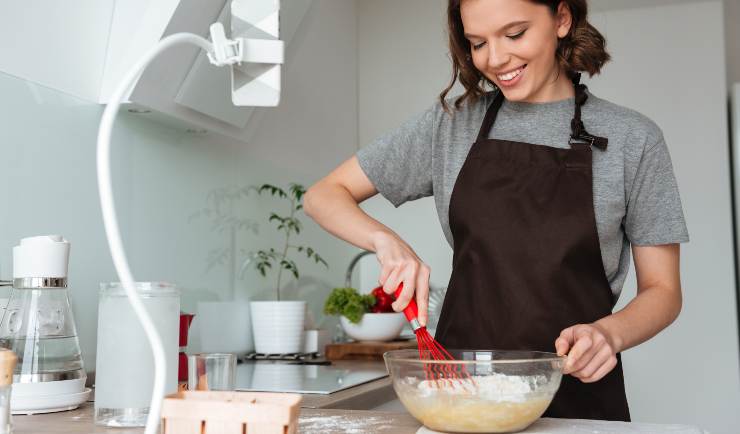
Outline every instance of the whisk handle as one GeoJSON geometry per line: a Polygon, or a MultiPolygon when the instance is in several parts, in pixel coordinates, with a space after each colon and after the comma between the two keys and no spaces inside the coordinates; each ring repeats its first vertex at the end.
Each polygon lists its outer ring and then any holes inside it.
{"type": "MultiPolygon", "coordinates": [[[[406,318],[411,324],[414,331],[421,327],[421,326],[418,320],[418,305],[413,297],[403,312],[406,318]]],[[[400,295],[403,289],[403,282],[398,287],[393,296],[397,299],[400,295]]]]}

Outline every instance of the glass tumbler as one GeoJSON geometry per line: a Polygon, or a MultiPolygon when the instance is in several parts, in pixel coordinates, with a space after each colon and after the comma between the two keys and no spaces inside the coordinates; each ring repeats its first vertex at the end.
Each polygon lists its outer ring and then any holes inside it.
{"type": "Polygon", "coordinates": [[[192,391],[232,391],[235,387],[236,359],[236,355],[227,353],[199,353],[188,356],[188,389],[192,391]]]}

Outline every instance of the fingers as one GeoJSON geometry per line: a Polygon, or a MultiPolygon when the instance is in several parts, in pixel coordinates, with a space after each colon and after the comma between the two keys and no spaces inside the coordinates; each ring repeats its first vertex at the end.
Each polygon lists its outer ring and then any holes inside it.
{"type": "Polygon", "coordinates": [[[566,355],[575,341],[575,338],[573,332],[574,327],[570,327],[563,330],[560,335],[555,342],[556,351],[558,356],[562,356],[566,355]]]}
{"type": "Polygon", "coordinates": [[[616,362],[616,358],[608,347],[602,347],[584,367],[575,371],[572,375],[582,380],[592,378],[601,367],[609,362],[613,356],[616,362]]]}
{"type": "Polygon", "coordinates": [[[401,311],[406,308],[411,300],[415,298],[419,309],[418,319],[421,324],[425,325],[427,320],[428,295],[429,291],[428,287],[430,271],[428,266],[422,262],[409,246],[398,237],[384,237],[376,245],[376,256],[381,266],[379,282],[383,287],[384,292],[395,295],[399,285],[403,282],[403,289],[392,305],[394,311],[401,311]]]}
{"type": "Polygon", "coordinates": [[[416,300],[418,308],[418,320],[422,326],[426,326],[428,317],[428,308],[429,286],[430,269],[426,264],[422,264],[417,275],[416,288],[416,300]]]}
{"type": "Polygon", "coordinates": [[[558,355],[568,354],[563,370],[563,374],[570,374],[584,382],[595,382],[602,378],[616,366],[616,358],[614,350],[604,334],[600,329],[589,324],[580,324],[568,328],[562,331],[560,336],[555,340],[555,345],[558,355]]]}
{"type": "MultiPolygon", "coordinates": [[[[419,269],[419,264],[416,262],[412,262],[407,264],[402,271],[403,279],[403,288],[400,296],[398,296],[396,301],[392,305],[395,311],[400,312],[406,307],[414,296],[416,289],[416,279],[419,269]]],[[[397,285],[393,289],[392,293],[396,291],[397,285]]]]}
{"type": "Polygon", "coordinates": [[[576,341],[569,352],[565,364],[563,372],[567,374],[576,370],[576,366],[580,366],[586,355],[592,347],[592,340],[590,336],[586,335],[576,336],[576,341]]]}
{"type": "Polygon", "coordinates": [[[617,366],[617,359],[615,355],[611,355],[606,362],[599,367],[593,375],[581,379],[582,382],[586,383],[590,383],[595,382],[601,379],[606,375],[613,369],[617,366]]]}
{"type": "Polygon", "coordinates": [[[389,274],[385,281],[381,282],[383,286],[383,290],[388,294],[394,294],[398,286],[402,280],[401,273],[401,269],[397,267],[393,267],[389,272],[389,274]]]}

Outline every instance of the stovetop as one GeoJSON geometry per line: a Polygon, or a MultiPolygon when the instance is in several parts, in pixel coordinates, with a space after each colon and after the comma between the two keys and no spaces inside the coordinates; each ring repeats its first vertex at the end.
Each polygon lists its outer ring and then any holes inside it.
{"type": "Polygon", "coordinates": [[[246,391],[304,393],[317,394],[329,394],[388,376],[385,367],[381,364],[369,366],[363,363],[355,369],[350,363],[344,363],[340,366],[336,366],[330,361],[324,359],[317,353],[281,355],[266,355],[253,353],[241,358],[236,369],[236,390],[246,391]]]}

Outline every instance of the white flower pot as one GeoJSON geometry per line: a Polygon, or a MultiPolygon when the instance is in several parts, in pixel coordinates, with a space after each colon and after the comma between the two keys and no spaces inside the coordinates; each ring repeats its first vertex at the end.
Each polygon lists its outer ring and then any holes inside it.
{"type": "Polygon", "coordinates": [[[251,310],[256,352],[270,354],[300,353],[303,349],[304,333],[304,326],[306,311],[306,301],[256,301],[251,303],[251,310]]]}
{"type": "Polygon", "coordinates": [[[340,322],[346,334],[353,339],[360,341],[387,341],[395,339],[399,336],[403,328],[407,321],[403,313],[365,313],[359,323],[353,323],[344,316],[340,316],[340,322]]]}
{"type": "Polygon", "coordinates": [[[192,328],[198,329],[200,341],[200,351],[211,353],[232,353],[243,355],[254,351],[250,305],[248,301],[212,301],[208,302],[198,302],[192,328]]]}

